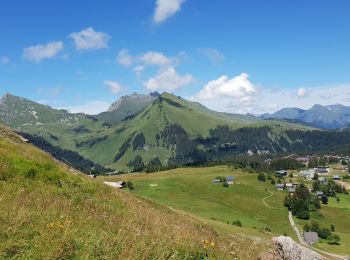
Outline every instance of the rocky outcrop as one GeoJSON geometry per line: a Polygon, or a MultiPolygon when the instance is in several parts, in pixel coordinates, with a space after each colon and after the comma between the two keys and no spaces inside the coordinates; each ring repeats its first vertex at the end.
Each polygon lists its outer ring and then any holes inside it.
{"type": "Polygon", "coordinates": [[[260,256],[259,259],[264,260],[320,260],[324,258],[321,255],[305,247],[298,244],[290,237],[283,236],[273,237],[274,250],[268,252],[260,256]]]}

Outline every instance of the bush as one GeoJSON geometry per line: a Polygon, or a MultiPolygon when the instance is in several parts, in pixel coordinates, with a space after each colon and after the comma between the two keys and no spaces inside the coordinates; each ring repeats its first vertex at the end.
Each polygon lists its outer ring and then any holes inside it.
{"type": "Polygon", "coordinates": [[[326,238],[329,240],[328,244],[335,245],[339,245],[340,239],[339,235],[335,234],[331,234],[326,238]]]}
{"type": "Polygon", "coordinates": [[[296,213],[296,217],[300,219],[308,220],[309,218],[309,212],[305,210],[306,211],[300,211],[296,213]]]}
{"type": "Polygon", "coordinates": [[[31,168],[25,172],[24,176],[27,178],[34,179],[37,175],[37,170],[33,168],[31,168]]]}
{"type": "Polygon", "coordinates": [[[134,190],[134,187],[132,182],[131,181],[127,181],[126,185],[129,190],[134,190]]]}
{"type": "Polygon", "coordinates": [[[259,173],[257,179],[260,181],[266,181],[266,175],[263,173],[259,173]]]}
{"type": "Polygon", "coordinates": [[[267,226],[263,229],[267,232],[271,232],[271,228],[267,226]]]}
{"type": "Polygon", "coordinates": [[[325,195],[323,195],[321,199],[323,205],[324,204],[328,204],[328,197],[325,195]]]}
{"type": "Polygon", "coordinates": [[[232,222],[232,226],[233,225],[237,226],[242,227],[242,224],[240,220],[236,220],[232,222]]]}
{"type": "Polygon", "coordinates": [[[335,225],[333,224],[330,225],[330,230],[333,232],[335,232],[335,225]]]}
{"type": "Polygon", "coordinates": [[[229,187],[228,183],[226,181],[222,183],[222,186],[225,187],[229,187]]]}
{"type": "Polygon", "coordinates": [[[274,185],[275,185],[275,180],[273,179],[271,179],[271,184],[274,185]]]}

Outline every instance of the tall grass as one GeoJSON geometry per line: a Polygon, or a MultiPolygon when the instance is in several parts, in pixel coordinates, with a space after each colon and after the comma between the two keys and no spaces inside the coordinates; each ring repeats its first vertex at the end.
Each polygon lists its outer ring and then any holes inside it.
{"type": "Polygon", "coordinates": [[[131,194],[96,183],[82,175],[69,172],[65,166],[53,160],[50,156],[28,144],[24,144],[11,132],[6,129],[0,128],[0,258],[47,259],[164,259],[172,258],[179,259],[225,259],[229,258],[254,259],[267,246],[238,236],[222,236],[209,226],[161,206],[156,206],[149,202],[135,197],[131,194]]]}

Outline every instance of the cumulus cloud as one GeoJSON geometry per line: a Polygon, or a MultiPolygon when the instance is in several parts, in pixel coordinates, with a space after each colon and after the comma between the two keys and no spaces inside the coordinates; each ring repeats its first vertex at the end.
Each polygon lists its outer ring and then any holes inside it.
{"type": "Polygon", "coordinates": [[[228,98],[239,99],[246,98],[250,96],[258,95],[258,90],[252,83],[249,79],[249,74],[243,73],[237,76],[230,79],[227,75],[222,76],[215,80],[208,82],[198,94],[193,98],[196,100],[207,100],[221,98],[228,98]]]}
{"type": "Polygon", "coordinates": [[[9,64],[10,63],[10,59],[6,56],[3,56],[1,60],[1,63],[4,64],[9,64]]]}
{"type": "Polygon", "coordinates": [[[166,57],[163,53],[158,52],[154,51],[150,51],[146,53],[142,55],[141,54],[140,61],[145,65],[153,65],[164,66],[168,65],[172,63],[171,58],[166,57]]]}
{"type": "Polygon", "coordinates": [[[81,50],[100,49],[107,48],[110,37],[108,34],[101,32],[96,32],[93,28],[89,27],[79,32],[74,32],[69,35],[69,39],[70,37],[74,42],[76,49],[81,50]]]}
{"type": "Polygon", "coordinates": [[[299,98],[303,98],[308,96],[309,94],[309,92],[304,88],[299,88],[296,93],[296,94],[299,98]]]}
{"type": "Polygon", "coordinates": [[[23,58],[27,60],[31,60],[36,62],[40,62],[45,59],[53,58],[54,57],[63,50],[64,46],[63,42],[59,41],[55,41],[57,42],[50,42],[44,45],[37,45],[28,47],[23,49],[23,58]]]}
{"type": "Polygon", "coordinates": [[[129,67],[130,66],[133,64],[133,57],[129,54],[129,50],[125,49],[121,49],[118,53],[116,60],[117,63],[121,65],[129,67]]]}
{"type": "Polygon", "coordinates": [[[123,88],[118,82],[113,81],[109,80],[105,80],[104,82],[105,86],[109,89],[110,93],[115,94],[119,93],[123,88]]]}
{"type": "Polygon", "coordinates": [[[118,53],[116,60],[117,63],[124,66],[129,67],[134,64],[139,65],[144,67],[147,66],[167,66],[171,64],[175,64],[179,62],[180,57],[168,57],[162,53],[161,52],[153,51],[148,51],[148,52],[137,55],[131,55],[128,49],[121,49],[118,53]]]}
{"type": "Polygon", "coordinates": [[[214,48],[202,48],[197,50],[198,53],[207,57],[212,63],[216,65],[223,61],[225,58],[225,56],[218,50],[214,48]]]}
{"type": "Polygon", "coordinates": [[[176,13],[181,10],[181,5],[186,1],[184,0],[156,0],[156,4],[155,11],[153,17],[153,22],[157,24],[159,24],[163,22],[176,13]]]}
{"type": "Polygon", "coordinates": [[[193,83],[195,80],[193,76],[189,74],[180,75],[178,74],[173,66],[167,66],[169,67],[162,68],[158,73],[158,74],[144,82],[144,85],[148,90],[153,91],[173,91],[179,88],[189,84],[193,83]]]}

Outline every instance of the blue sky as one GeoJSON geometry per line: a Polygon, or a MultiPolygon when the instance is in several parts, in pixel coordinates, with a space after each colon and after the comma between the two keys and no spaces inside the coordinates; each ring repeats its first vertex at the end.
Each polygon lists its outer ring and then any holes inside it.
{"type": "Polygon", "coordinates": [[[106,109],[108,105],[120,96],[133,92],[168,91],[202,103],[215,110],[242,113],[256,113],[271,112],[286,106],[309,107],[316,103],[325,104],[341,103],[350,106],[350,2],[346,0],[293,0],[253,0],[190,0],[64,1],[3,0],[0,4],[0,31],[2,35],[0,47],[0,95],[8,92],[59,108],[66,108],[74,112],[98,113],[106,109]]]}

